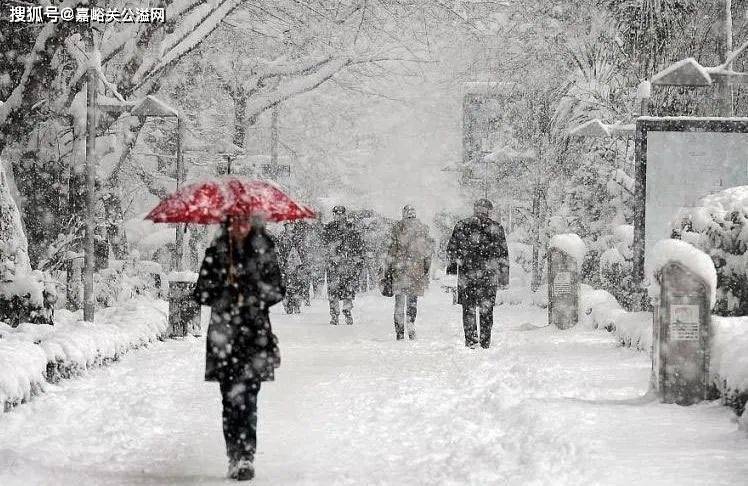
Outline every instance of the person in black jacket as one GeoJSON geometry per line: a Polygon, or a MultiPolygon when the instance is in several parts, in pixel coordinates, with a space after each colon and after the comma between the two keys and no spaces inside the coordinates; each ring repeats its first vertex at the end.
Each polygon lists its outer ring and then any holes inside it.
{"type": "Polygon", "coordinates": [[[274,380],[274,371],[280,364],[278,341],[272,330],[269,318],[269,308],[283,299],[285,292],[274,244],[260,221],[256,220],[251,223],[235,221],[228,223],[205,253],[195,291],[195,299],[202,305],[209,305],[212,309],[207,339],[205,380],[219,382],[223,406],[223,428],[229,462],[229,477],[241,480],[251,479],[254,475],[253,461],[256,447],[257,397],[261,382],[274,380]]]}
{"type": "Polygon", "coordinates": [[[286,314],[301,313],[301,303],[304,299],[304,293],[308,299],[309,289],[308,282],[305,277],[305,267],[304,263],[305,255],[303,244],[303,237],[301,233],[299,223],[285,222],[283,231],[279,236],[277,240],[278,255],[284,283],[286,288],[286,294],[283,304],[286,314]]]}
{"type": "Polygon", "coordinates": [[[325,251],[328,297],[331,318],[330,325],[338,325],[340,310],[340,301],[342,301],[342,311],[348,326],[353,324],[352,310],[361,266],[363,262],[363,242],[360,234],[346,217],[346,207],[337,204],[333,209],[334,220],[324,226],[322,237],[325,251]]]}
{"type": "Polygon", "coordinates": [[[458,302],[463,308],[463,324],[465,335],[465,345],[474,349],[479,342],[476,321],[476,310],[480,316],[480,344],[484,349],[490,346],[493,317],[493,309],[498,288],[508,286],[508,251],[503,227],[488,216],[493,204],[486,199],[479,199],[474,206],[474,216],[459,221],[455,226],[447,247],[448,264],[447,274],[458,274],[458,302]]]}

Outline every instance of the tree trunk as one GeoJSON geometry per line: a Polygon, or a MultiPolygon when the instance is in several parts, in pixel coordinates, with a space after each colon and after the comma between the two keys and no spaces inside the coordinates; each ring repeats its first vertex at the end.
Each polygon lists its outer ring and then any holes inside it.
{"type": "Polygon", "coordinates": [[[234,107],[234,129],[233,144],[239,147],[244,147],[246,132],[245,118],[247,105],[247,95],[243,90],[238,96],[233,97],[234,107]]]}
{"type": "Polygon", "coordinates": [[[540,216],[540,207],[539,188],[537,184],[533,190],[532,205],[533,222],[532,233],[532,265],[531,286],[531,290],[535,291],[539,288],[541,279],[539,267],[540,228],[541,217],[540,216]]]}

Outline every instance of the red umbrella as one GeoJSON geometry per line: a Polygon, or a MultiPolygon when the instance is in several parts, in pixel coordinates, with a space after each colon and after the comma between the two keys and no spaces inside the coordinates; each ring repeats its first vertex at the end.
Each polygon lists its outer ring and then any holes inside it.
{"type": "Polygon", "coordinates": [[[209,224],[221,223],[229,216],[247,217],[256,214],[263,214],[268,221],[277,222],[316,217],[315,212],[310,208],[293,200],[277,185],[269,181],[244,179],[233,177],[196,183],[186,186],[159,203],[145,218],[158,223],[186,223],[209,224]]]}

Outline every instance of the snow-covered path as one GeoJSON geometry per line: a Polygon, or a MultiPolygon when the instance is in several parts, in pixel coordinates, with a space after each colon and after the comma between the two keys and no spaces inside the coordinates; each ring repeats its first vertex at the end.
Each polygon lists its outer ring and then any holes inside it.
{"type": "MultiPolygon", "coordinates": [[[[730,410],[715,404],[681,407],[644,401],[650,366],[647,355],[616,347],[609,334],[580,330],[562,332],[547,327],[545,310],[527,306],[497,307],[492,350],[464,349],[459,310],[446,295],[433,292],[419,302],[418,342],[395,342],[391,321],[392,300],[369,294],[356,300],[356,326],[328,326],[324,301],[318,301],[302,315],[286,316],[276,311],[273,320],[284,358],[275,383],[266,384],[260,392],[258,474],[254,484],[519,484],[745,484],[748,473],[748,437],[738,431],[730,410]]],[[[202,382],[203,339],[164,342],[129,354],[119,363],[62,383],[28,404],[0,417],[0,484],[227,484],[217,384],[202,382]]]]}

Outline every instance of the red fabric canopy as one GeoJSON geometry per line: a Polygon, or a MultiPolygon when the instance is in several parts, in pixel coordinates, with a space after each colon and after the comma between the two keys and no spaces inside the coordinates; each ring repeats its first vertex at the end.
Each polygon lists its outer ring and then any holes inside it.
{"type": "Polygon", "coordinates": [[[145,218],[158,223],[186,223],[209,224],[221,223],[229,216],[247,217],[259,214],[264,215],[267,221],[277,222],[317,217],[311,208],[295,201],[277,185],[269,181],[244,179],[233,177],[223,179],[196,183],[186,186],[159,203],[145,218]]]}

